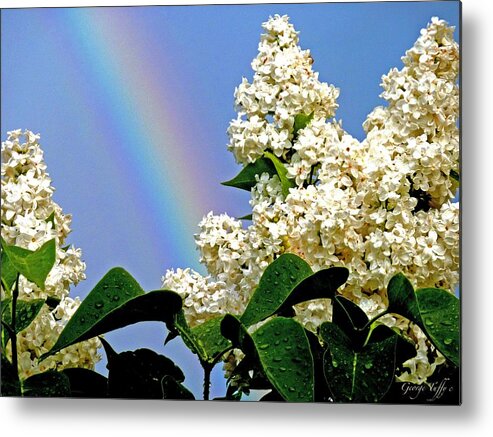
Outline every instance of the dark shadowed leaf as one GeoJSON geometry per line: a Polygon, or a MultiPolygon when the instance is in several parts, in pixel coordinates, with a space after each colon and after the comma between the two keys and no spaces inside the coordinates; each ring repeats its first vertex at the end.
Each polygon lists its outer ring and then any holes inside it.
{"type": "Polygon", "coordinates": [[[23,382],[23,396],[28,397],[68,397],[71,395],[69,378],[64,374],[53,370],[50,370],[44,373],[34,375],[30,377],[23,382]]]}
{"type": "Polygon", "coordinates": [[[149,349],[137,349],[139,350],[119,353],[107,353],[108,361],[107,367],[109,371],[108,380],[108,393],[109,397],[122,398],[133,398],[164,399],[162,381],[165,376],[171,376],[176,381],[180,383],[184,381],[185,377],[180,368],[176,366],[172,360],[149,349]]]}
{"type": "Polygon", "coordinates": [[[169,375],[165,375],[162,379],[161,383],[162,389],[163,399],[193,400],[195,399],[194,395],[182,384],[173,377],[169,375]]]}
{"type": "Polygon", "coordinates": [[[14,367],[2,353],[1,360],[1,369],[0,374],[1,378],[0,393],[1,396],[21,396],[21,392],[20,383],[17,374],[14,367]]]}
{"type": "Polygon", "coordinates": [[[336,296],[333,300],[333,309],[332,322],[335,324],[350,338],[354,348],[361,348],[367,339],[370,328],[368,324],[369,320],[364,311],[357,305],[351,301],[341,296],[336,296]]]}
{"type": "Polygon", "coordinates": [[[103,398],[107,397],[107,388],[108,382],[107,378],[100,374],[91,370],[83,368],[67,368],[60,372],[69,378],[70,386],[70,397],[91,398],[103,398]]]}

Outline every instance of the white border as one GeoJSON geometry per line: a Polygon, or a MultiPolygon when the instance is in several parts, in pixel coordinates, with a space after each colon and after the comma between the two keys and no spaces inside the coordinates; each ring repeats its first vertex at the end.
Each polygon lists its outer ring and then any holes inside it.
{"type": "MultiPolygon", "coordinates": [[[[493,125],[492,64],[493,22],[489,0],[463,0],[463,79],[462,83],[463,97],[462,115],[463,125],[463,198],[461,207],[463,212],[463,281],[462,285],[463,307],[463,405],[459,407],[346,405],[302,405],[288,404],[127,401],[122,400],[0,399],[0,424],[2,436],[24,436],[67,435],[71,437],[103,435],[140,436],[150,433],[160,436],[255,436],[288,434],[306,436],[433,436],[488,436],[493,428],[492,385],[493,345],[492,330],[489,326],[492,316],[493,281],[490,274],[492,269],[493,219],[491,204],[493,199],[492,160],[493,141],[491,129],[493,125]]],[[[207,4],[207,1],[167,1],[163,2],[143,1],[42,1],[0,0],[0,7],[79,6],[177,4],[207,4]]],[[[216,0],[214,4],[231,3],[227,1],[216,0]]],[[[245,0],[237,3],[259,3],[245,0]]]]}

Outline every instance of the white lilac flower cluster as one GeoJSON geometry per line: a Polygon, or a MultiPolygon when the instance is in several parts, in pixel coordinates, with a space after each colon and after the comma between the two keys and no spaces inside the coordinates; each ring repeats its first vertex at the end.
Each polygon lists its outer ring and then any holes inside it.
{"type": "Polygon", "coordinates": [[[252,67],[255,73],[251,84],[245,77],[235,92],[235,103],[238,114],[237,119],[232,121],[228,130],[230,141],[227,148],[233,152],[238,163],[246,164],[255,161],[267,149],[273,152],[276,156],[286,158],[293,148],[293,128],[295,116],[301,113],[310,114],[320,118],[328,118],[333,116],[337,107],[336,100],[340,92],[334,87],[318,80],[318,74],[311,69],[313,61],[309,50],[302,50],[298,45],[298,35],[287,16],[277,16],[262,25],[268,33],[262,35],[258,48],[259,53],[252,63],[252,67]]]}
{"type": "MultiPolygon", "coordinates": [[[[185,315],[192,325],[229,312],[237,314],[243,311],[267,265],[284,252],[294,253],[306,260],[315,271],[332,266],[346,266],[350,272],[348,281],[341,289],[342,294],[358,304],[372,318],[387,307],[386,286],[396,272],[403,272],[416,287],[438,287],[454,292],[459,280],[459,204],[453,202],[458,183],[451,177],[458,172],[459,149],[458,138],[459,93],[457,83],[459,68],[459,49],[453,38],[453,28],[435,17],[403,59],[404,67],[383,77],[383,97],[389,105],[376,108],[364,122],[367,138],[361,142],[352,137],[333,118],[338,90],[319,82],[308,53],[299,48],[297,34],[286,17],[275,16],[263,25],[268,33],[262,36],[258,56],[252,64],[255,74],[252,85],[244,79],[235,94],[239,117],[231,122],[229,147],[239,163],[248,164],[267,151],[275,153],[284,163],[296,185],[284,199],[278,177],[261,174],[251,192],[252,224],[245,228],[242,222],[225,214],[217,216],[210,213],[202,220],[196,240],[203,263],[211,274],[205,278],[189,270],[167,271],[163,286],[177,290],[185,299],[185,315]],[[298,114],[314,114],[308,125],[294,134],[293,119],[298,114]]],[[[419,328],[392,314],[381,319],[390,326],[401,328],[417,344],[417,356],[406,363],[408,370],[400,376],[401,380],[423,383],[445,359],[428,342],[419,328]]],[[[297,305],[297,319],[308,329],[315,331],[322,322],[331,319],[331,301],[318,300],[297,305]]],[[[230,371],[234,360],[230,356],[225,367],[230,371]]]]}
{"type": "MultiPolygon", "coordinates": [[[[68,297],[70,286],[75,285],[85,278],[85,265],[81,258],[81,250],[72,246],[64,248],[66,238],[70,231],[71,216],[63,213],[60,207],[52,198],[54,190],[47,172],[42,150],[38,142],[40,136],[28,131],[15,130],[8,133],[8,138],[1,146],[1,235],[6,243],[34,251],[51,239],[56,238],[56,261],[46,280],[45,291],[41,290],[38,286],[21,276],[19,282],[19,299],[28,301],[34,299],[52,297],[61,301],[52,311],[45,304],[30,326],[18,334],[19,374],[22,379],[52,368],[82,367],[92,369],[100,358],[97,351],[100,346],[98,339],[86,341],[69,347],[38,364],[38,357],[51,349],[66,324],[81,302],[68,297]]],[[[11,346],[9,341],[7,352],[11,356],[11,346]]],[[[6,297],[6,290],[2,289],[2,299],[6,297]]]]}

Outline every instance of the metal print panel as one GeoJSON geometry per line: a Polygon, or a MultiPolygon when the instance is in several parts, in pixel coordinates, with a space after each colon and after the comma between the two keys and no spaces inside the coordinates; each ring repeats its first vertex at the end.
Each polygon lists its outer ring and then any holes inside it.
{"type": "Polygon", "coordinates": [[[345,403],[460,404],[460,366],[459,217],[460,159],[459,140],[460,2],[411,2],[2,9],[1,216],[1,396],[111,398],[345,403]]]}

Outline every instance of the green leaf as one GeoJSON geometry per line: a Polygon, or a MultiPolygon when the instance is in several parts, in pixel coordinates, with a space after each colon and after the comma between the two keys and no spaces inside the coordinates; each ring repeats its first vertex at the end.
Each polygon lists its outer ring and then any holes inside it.
{"type": "MultiPolygon", "coordinates": [[[[36,299],[28,301],[22,300],[17,300],[16,319],[16,326],[15,332],[16,334],[27,328],[32,322],[38,314],[45,302],[43,299],[36,299]]],[[[2,301],[2,320],[10,326],[12,323],[12,303],[10,299],[7,301],[2,301]]]]}
{"type": "Polygon", "coordinates": [[[16,281],[17,275],[17,271],[10,260],[5,250],[2,250],[1,259],[1,279],[2,285],[7,292],[10,292],[12,287],[16,281]]]}
{"type": "Polygon", "coordinates": [[[52,370],[50,370],[44,373],[34,375],[30,377],[23,382],[23,396],[30,397],[67,397],[71,395],[69,378],[65,374],[52,370]]]}
{"type": "Polygon", "coordinates": [[[379,402],[390,388],[394,378],[396,363],[396,348],[398,337],[393,331],[382,325],[378,326],[372,333],[370,340],[361,350],[355,350],[349,337],[335,323],[326,322],[321,325],[320,332],[321,336],[328,347],[324,356],[325,377],[335,402],[379,402]],[[380,337],[378,341],[371,340],[373,336],[380,337]],[[381,335],[384,330],[386,335],[381,335]]]}
{"type": "Polygon", "coordinates": [[[249,214],[245,215],[241,217],[237,218],[240,220],[252,220],[253,218],[252,214],[249,214]]]}
{"type": "Polygon", "coordinates": [[[232,345],[230,341],[223,337],[221,333],[221,323],[224,317],[223,315],[209,320],[195,327],[191,328],[191,331],[194,337],[195,341],[201,344],[200,350],[205,352],[201,359],[211,364],[219,359],[226,349],[230,348],[232,345]]]}
{"type": "Polygon", "coordinates": [[[103,398],[107,397],[107,386],[108,382],[107,378],[100,374],[91,370],[83,368],[67,368],[60,372],[68,377],[70,385],[70,396],[80,398],[103,398]]]}
{"type": "Polygon", "coordinates": [[[55,211],[53,211],[48,217],[46,220],[47,223],[52,223],[52,229],[56,228],[55,227],[55,211]]]}
{"type": "Polygon", "coordinates": [[[307,115],[301,113],[295,116],[293,132],[293,136],[297,138],[298,132],[299,130],[303,129],[310,123],[314,116],[314,112],[313,112],[308,115],[307,115]]]}
{"type": "Polygon", "coordinates": [[[267,267],[260,279],[259,284],[248,304],[241,318],[241,322],[246,326],[250,326],[272,315],[285,301],[296,286],[313,273],[309,265],[301,258],[293,254],[288,253],[280,256],[267,267]]]}
{"type": "Polygon", "coordinates": [[[282,193],[284,197],[287,197],[289,193],[289,189],[296,186],[295,181],[291,179],[288,179],[287,174],[287,170],[282,162],[273,154],[269,152],[265,152],[264,157],[270,160],[274,165],[277,174],[280,180],[282,188],[282,193]]]}
{"type": "Polygon", "coordinates": [[[390,280],[387,290],[389,302],[388,311],[402,315],[419,326],[438,350],[457,367],[460,363],[460,307],[458,298],[445,290],[434,288],[426,288],[414,291],[412,286],[405,276],[399,273],[390,280]]]}
{"type": "Polygon", "coordinates": [[[37,250],[33,252],[19,247],[7,245],[2,238],[2,247],[10,260],[13,267],[28,280],[34,283],[44,291],[45,281],[55,262],[56,256],[56,244],[55,239],[50,240],[44,244],[37,250]]]}
{"type": "Polygon", "coordinates": [[[241,320],[246,326],[250,326],[274,314],[282,313],[292,306],[305,301],[322,298],[333,298],[336,289],[346,281],[348,276],[348,270],[340,267],[326,269],[313,273],[309,265],[299,257],[293,254],[288,253],[280,256],[267,267],[261,278],[258,286],[250,300],[241,320]]]}
{"type": "Polygon", "coordinates": [[[295,402],[312,402],[314,398],[314,364],[308,339],[302,326],[291,318],[276,317],[263,325],[258,329],[251,336],[256,348],[260,362],[267,377],[274,387],[286,401],[295,402]]]}
{"type": "Polygon", "coordinates": [[[179,334],[185,344],[194,354],[198,355],[200,361],[204,363],[215,364],[226,349],[231,348],[231,342],[221,334],[221,324],[224,316],[220,316],[209,320],[197,326],[190,328],[185,318],[183,311],[180,311],[170,329],[170,333],[166,339],[165,344],[175,337],[179,334]]]}
{"type": "Polygon", "coordinates": [[[184,381],[185,377],[182,371],[172,360],[149,349],[139,349],[135,351],[128,351],[117,354],[107,354],[108,358],[108,393],[110,397],[125,398],[164,399],[162,380],[167,376],[173,377],[175,381],[180,383],[184,381]]]}
{"type": "Polygon", "coordinates": [[[424,322],[424,330],[428,337],[438,350],[456,366],[460,366],[460,310],[459,299],[445,290],[433,288],[416,289],[416,295],[421,317],[424,322]]]}
{"type": "Polygon", "coordinates": [[[106,274],[83,301],[62,332],[56,343],[50,351],[39,358],[42,360],[68,346],[97,336],[104,333],[136,323],[144,321],[162,321],[168,324],[172,322],[176,314],[180,311],[182,303],[181,297],[174,292],[165,290],[158,290],[145,293],[133,277],[122,268],[113,268],[106,274]]]}
{"type": "Polygon", "coordinates": [[[282,162],[273,154],[265,151],[264,156],[245,166],[236,177],[228,181],[222,183],[222,185],[231,186],[249,191],[257,184],[256,175],[260,175],[263,173],[268,173],[271,177],[277,174],[281,183],[283,196],[286,197],[289,193],[289,188],[295,187],[295,182],[287,177],[287,170],[282,162]]]}
{"type": "Polygon", "coordinates": [[[21,392],[20,383],[17,373],[14,367],[2,353],[1,360],[1,367],[0,378],[1,376],[0,395],[3,396],[21,396],[21,392]]]}
{"type": "Polygon", "coordinates": [[[450,175],[451,178],[460,183],[460,176],[458,172],[454,170],[451,170],[449,175],[450,175]]]}
{"type": "Polygon", "coordinates": [[[255,186],[257,182],[255,176],[264,173],[268,173],[271,177],[277,173],[277,171],[272,160],[264,158],[259,158],[253,163],[247,164],[240,172],[237,176],[230,180],[222,183],[222,185],[238,188],[249,191],[255,186]]]}

